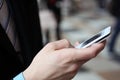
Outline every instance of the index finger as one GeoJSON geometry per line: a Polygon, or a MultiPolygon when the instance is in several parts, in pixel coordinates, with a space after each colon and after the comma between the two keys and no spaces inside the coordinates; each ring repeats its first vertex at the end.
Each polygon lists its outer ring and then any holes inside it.
{"type": "Polygon", "coordinates": [[[64,56],[68,56],[66,57],[68,58],[72,61],[76,62],[86,60],[88,60],[95,57],[98,53],[101,53],[99,52],[103,50],[105,46],[105,42],[101,42],[103,43],[98,43],[91,46],[92,47],[78,49],[74,48],[69,48],[61,50],[60,49],[61,53],[64,53],[64,56]]]}
{"type": "Polygon", "coordinates": [[[101,43],[97,43],[87,48],[77,50],[77,55],[75,55],[74,59],[75,58],[74,60],[78,61],[83,60],[87,60],[95,57],[104,49],[106,41],[105,43],[105,41],[101,43]]]}

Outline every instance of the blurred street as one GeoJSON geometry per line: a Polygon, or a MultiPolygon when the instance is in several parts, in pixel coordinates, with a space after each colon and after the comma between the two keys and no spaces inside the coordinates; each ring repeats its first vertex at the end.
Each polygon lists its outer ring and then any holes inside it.
{"type": "MultiPolygon", "coordinates": [[[[75,42],[78,41],[82,42],[83,41],[89,38],[95,34],[96,33],[108,26],[112,26],[113,29],[115,22],[115,18],[110,15],[107,10],[104,10],[96,8],[96,4],[91,3],[92,6],[88,6],[88,4],[86,8],[83,9],[87,9],[85,10],[82,9],[81,11],[77,10],[79,11],[75,12],[75,14],[73,10],[73,14],[69,14],[69,12],[65,11],[68,9],[64,9],[62,10],[62,14],[61,29],[61,34],[62,38],[66,38],[67,39],[74,45],[75,42]]],[[[77,75],[72,79],[74,80],[120,80],[120,62],[118,62],[113,59],[112,59],[107,50],[109,45],[108,44],[111,37],[110,35],[108,39],[107,37],[107,44],[104,50],[94,59],[93,59],[85,64],[83,66],[79,71],[77,75]]],[[[51,27],[51,23],[50,25],[48,24],[50,29],[51,41],[54,41],[55,39],[55,35],[54,37],[55,32],[55,23],[53,23],[54,26],[51,27]]],[[[120,36],[117,41],[116,49],[119,53],[120,56],[120,36]]],[[[49,22],[51,19],[47,17],[48,21],[49,22]]],[[[87,0],[89,1],[93,1],[94,0],[87,0]]],[[[43,29],[45,28],[44,26],[43,29]]]]}
{"type": "MultiPolygon", "coordinates": [[[[77,41],[79,41],[81,42],[89,38],[93,35],[107,26],[109,26],[109,25],[113,27],[114,23],[114,18],[109,15],[109,14],[105,12],[100,13],[96,13],[89,11],[91,12],[86,12],[78,14],[77,15],[68,17],[63,20],[62,25],[62,34],[63,38],[66,38],[71,41],[72,45],[73,44],[77,41]]],[[[83,66],[83,69],[80,69],[78,73],[74,79],[72,80],[120,80],[120,61],[119,63],[111,59],[109,54],[108,53],[107,49],[108,45],[109,44],[107,42],[106,48],[94,59],[90,61],[83,66]]],[[[120,53],[119,47],[120,49],[120,38],[119,38],[117,46],[117,49],[120,53]]],[[[107,41],[108,42],[110,37],[109,37],[107,41]]]]}

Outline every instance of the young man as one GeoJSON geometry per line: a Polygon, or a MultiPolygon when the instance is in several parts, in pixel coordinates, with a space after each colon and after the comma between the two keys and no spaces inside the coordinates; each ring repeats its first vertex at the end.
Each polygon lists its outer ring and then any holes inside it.
{"type": "Polygon", "coordinates": [[[43,45],[42,43],[42,39],[40,27],[38,14],[37,1],[35,0],[16,0],[18,1],[12,0],[0,0],[0,65],[1,63],[0,72],[0,79],[5,80],[9,80],[13,78],[15,80],[49,80],[47,79],[54,80],[69,80],[73,78],[77,72],[79,68],[80,67],[87,61],[94,57],[104,48],[105,44],[104,42],[102,43],[96,44],[88,48],[84,49],[80,49],[72,48],[69,42],[70,41],[64,40],[66,39],[63,40],[52,42],[48,44],[42,49],[43,45]],[[15,75],[20,74],[17,76],[15,75]]]}

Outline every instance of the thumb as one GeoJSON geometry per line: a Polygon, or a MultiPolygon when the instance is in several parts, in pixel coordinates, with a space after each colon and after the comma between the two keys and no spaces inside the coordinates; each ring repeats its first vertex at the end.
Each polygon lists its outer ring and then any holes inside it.
{"type": "Polygon", "coordinates": [[[44,49],[48,51],[48,50],[51,51],[57,50],[70,47],[71,45],[69,41],[65,39],[62,39],[62,40],[51,42],[46,45],[43,49],[44,51],[44,49]]]}

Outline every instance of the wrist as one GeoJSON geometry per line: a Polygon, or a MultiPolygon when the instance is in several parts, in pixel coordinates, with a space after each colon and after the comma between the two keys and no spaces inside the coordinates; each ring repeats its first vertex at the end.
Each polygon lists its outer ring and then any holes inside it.
{"type": "Polygon", "coordinates": [[[26,69],[23,73],[24,79],[27,80],[34,80],[34,78],[31,72],[30,72],[26,69]]]}
{"type": "Polygon", "coordinates": [[[35,71],[34,70],[33,68],[29,67],[24,71],[23,70],[23,75],[25,80],[45,80],[41,78],[43,77],[40,77],[41,75],[35,71]]]}

